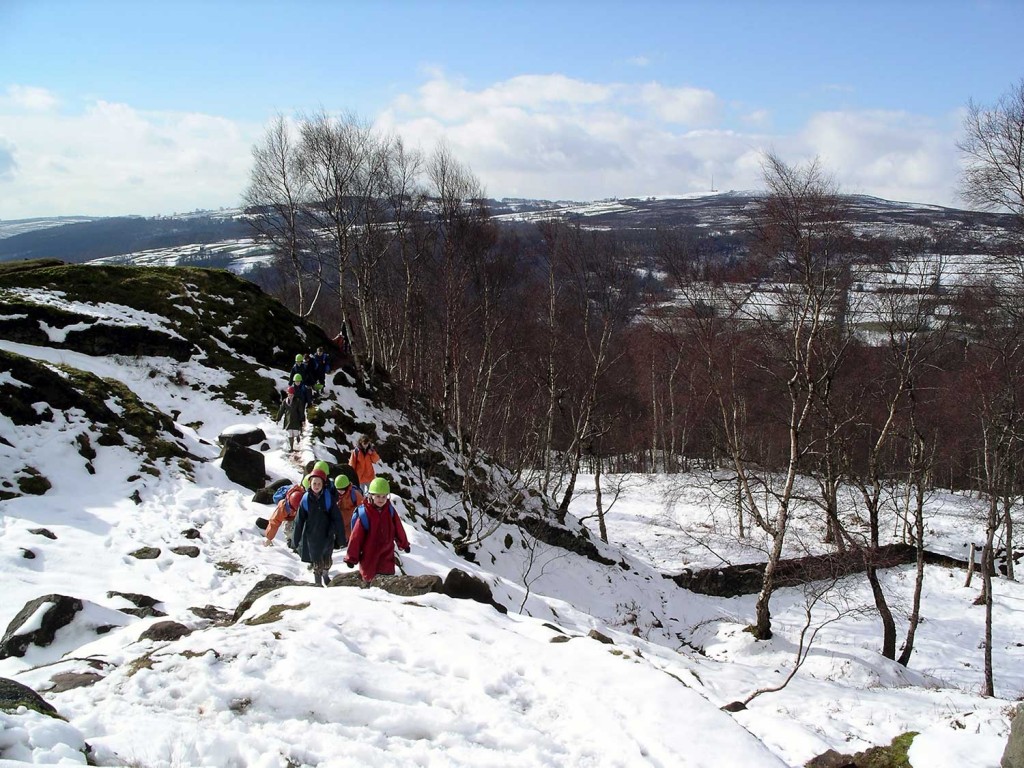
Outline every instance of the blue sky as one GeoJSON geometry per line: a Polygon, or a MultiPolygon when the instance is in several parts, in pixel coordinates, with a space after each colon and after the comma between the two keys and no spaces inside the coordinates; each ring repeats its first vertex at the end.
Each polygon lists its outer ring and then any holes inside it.
{"type": "Polygon", "coordinates": [[[293,117],[321,109],[355,113],[428,153],[443,139],[492,195],[588,200],[616,196],[692,194],[710,189],[758,188],[762,151],[772,149],[793,164],[818,156],[845,191],[956,206],[957,138],[967,100],[991,104],[1024,74],[1020,49],[1024,4],[1021,0],[695,1],[658,2],[483,2],[326,2],[149,2],[0,0],[0,219],[55,215],[153,214],[237,205],[249,172],[251,149],[277,112],[293,117]]]}

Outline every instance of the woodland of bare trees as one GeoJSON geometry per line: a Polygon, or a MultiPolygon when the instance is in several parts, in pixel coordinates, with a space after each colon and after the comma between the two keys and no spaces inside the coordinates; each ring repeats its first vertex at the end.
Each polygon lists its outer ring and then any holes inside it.
{"type": "MultiPolygon", "coordinates": [[[[818,161],[794,166],[769,153],[762,164],[766,191],[743,232],[744,259],[723,254],[712,239],[684,227],[631,235],[560,222],[512,226],[490,218],[481,182],[444,145],[426,156],[350,117],[320,113],[293,121],[278,118],[256,148],[246,203],[256,229],[278,256],[278,279],[263,278],[295,312],[315,318],[331,335],[345,328],[364,380],[387,379],[429,418],[452,431],[462,465],[468,544],[489,532],[487,515],[474,505],[476,485],[487,482],[485,454],[546,492],[564,519],[578,472],[677,472],[697,466],[714,471],[720,494],[732,506],[737,536],[758,529],[771,544],[752,632],[770,638],[773,570],[783,551],[795,507],[818,509],[826,542],[838,552],[863,559],[882,625],[881,653],[908,664],[917,625],[923,558],[917,558],[917,586],[901,638],[873,559],[880,543],[895,536],[924,553],[927,495],[938,486],[972,493],[987,503],[984,579],[992,578],[996,549],[1009,549],[1024,487],[1024,247],[1019,237],[990,245],[1003,268],[991,278],[960,285],[944,278],[948,263],[922,243],[866,241],[854,235],[840,190],[818,161]],[[867,290],[854,285],[865,263],[900,276],[867,290]],[[841,488],[855,495],[864,519],[853,526],[842,513],[841,488]]],[[[992,109],[971,104],[966,122],[964,196],[977,205],[1024,213],[1024,87],[1022,83],[992,109]]]]}

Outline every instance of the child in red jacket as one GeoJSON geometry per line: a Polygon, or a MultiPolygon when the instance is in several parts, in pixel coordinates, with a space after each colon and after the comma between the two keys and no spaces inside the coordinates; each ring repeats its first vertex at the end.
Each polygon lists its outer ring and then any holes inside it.
{"type": "Polygon", "coordinates": [[[396,544],[404,552],[410,552],[410,545],[397,511],[389,500],[390,486],[386,479],[378,477],[370,483],[367,497],[353,516],[350,537],[345,562],[350,568],[359,563],[361,579],[367,585],[377,574],[390,575],[395,574],[395,563],[394,548],[396,544]]]}

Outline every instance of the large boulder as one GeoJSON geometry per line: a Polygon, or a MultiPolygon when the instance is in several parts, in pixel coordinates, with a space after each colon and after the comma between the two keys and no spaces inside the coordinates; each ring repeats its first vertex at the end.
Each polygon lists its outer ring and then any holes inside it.
{"type": "Polygon", "coordinates": [[[501,613],[506,614],[508,609],[494,601],[490,586],[481,579],[473,576],[460,569],[452,569],[444,580],[442,593],[457,599],[469,599],[492,606],[501,613]]]}
{"type": "Polygon", "coordinates": [[[1009,737],[1000,762],[1000,768],[1024,768],[1024,704],[1018,704],[1015,711],[1011,726],[1009,737]]]}
{"type": "Polygon", "coordinates": [[[12,657],[23,657],[29,645],[47,646],[52,643],[58,630],[69,624],[84,606],[80,599],[58,594],[51,594],[34,599],[27,603],[11,621],[0,643],[0,659],[12,657]]]}
{"type": "Polygon", "coordinates": [[[237,446],[248,447],[262,443],[267,439],[265,432],[260,428],[246,426],[242,425],[228,428],[218,436],[218,443],[222,446],[226,446],[232,444],[237,446]]]}
{"type": "Polygon", "coordinates": [[[17,712],[19,708],[23,706],[29,709],[51,717],[59,718],[60,716],[55,708],[48,703],[34,690],[18,682],[5,678],[0,678],[0,710],[8,712],[17,712]]]}
{"type": "Polygon", "coordinates": [[[265,460],[264,455],[258,451],[230,442],[225,445],[221,462],[221,468],[230,480],[254,491],[263,488],[266,479],[265,460]]]}

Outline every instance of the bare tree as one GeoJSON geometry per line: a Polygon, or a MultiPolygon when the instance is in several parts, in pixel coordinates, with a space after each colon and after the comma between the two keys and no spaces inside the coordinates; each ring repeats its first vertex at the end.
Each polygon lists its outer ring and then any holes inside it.
{"type": "Polygon", "coordinates": [[[761,359],[769,379],[778,389],[784,409],[779,417],[787,432],[785,453],[778,462],[768,458],[756,463],[734,450],[734,467],[746,505],[756,521],[770,537],[768,559],[755,608],[756,618],[752,631],[759,640],[771,638],[770,601],[775,589],[775,574],[782,556],[794,502],[797,476],[810,446],[810,427],[815,408],[844,356],[849,338],[832,333],[845,286],[840,277],[846,266],[842,248],[847,238],[844,210],[834,182],[826,175],[817,160],[801,167],[790,167],[771,152],[764,161],[764,176],[768,192],[754,217],[757,246],[764,261],[765,275],[777,285],[775,307],[752,307],[749,314],[757,327],[757,339],[764,349],[761,359]],[[759,482],[773,502],[769,509],[754,491],[759,482]],[[757,476],[760,466],[769,469],[757,476]]]}
{"type": "Polygon", "coordinates": [[[960,194],[969,203],[986,210],[1006,210],[1015,214],[1020,224],[1024,227],[1024,79],[1021,79],[991,107],[982,106],[973,101],[969,101],[964,122],[964,137],[956,143],[966,160],[960,186],[960,194]]]}
{"type": "Polygon", "coordinates": [[[272,245],[276,257],[292,278],[297,292],[297,314],[304,315],[311,310],[319,293],[320,281],[316,281],[316,293],[307,306],[304,288],[304,279],[308,269],[307,258],[312,242],[307,206],[309,190],[300,149],[292,137],[289,125],[283,115],[278,114],[268,128],[262,142],[253,147],[253,166],[250,172],[250,182],[243,196],[243,201],[250,214],[250,222],[256,231],[272,245]]]}

